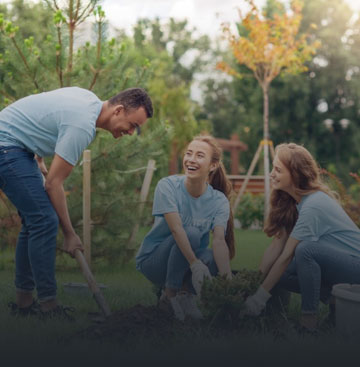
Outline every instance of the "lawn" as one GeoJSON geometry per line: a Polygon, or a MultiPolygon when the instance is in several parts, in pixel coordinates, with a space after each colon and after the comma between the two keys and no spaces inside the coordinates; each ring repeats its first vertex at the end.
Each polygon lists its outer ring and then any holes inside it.
{"type": "MultiPolygon", "coordinates": [[[[129,307],[137,303],[148,304],[153,304],[156,300],[155,296],[150,283],[142,274],[136,271],[134,260],[129,263],[124,265],[119,264],[110,266],[101,263],[95,265],[93,272],[98,283],[104,283],[107,287],[105,293],[108,301],[113,309],[117,310],[129,307]]],[[[269,242],[265,235],[260,231],[244,231],[236,230],[236,237],[237,249],[235,258],[232,261],[232,268],[237,269],[244,268],[257,269],[263,252],[269,242]]],[[[57,259],[57,275],[59,299],[65,304],[75,304],[77,308],[82,297],[78,297],[74,294],[65,294],[62,284],[70,282],[85,282],[84,278],[75,261],[66,255],[60,254],[57,259]]],[[[3,291],[1,306],[5,307],[8,301],[12,300],[14,295],[13,276],[14,267],[13,260],[14,255],[12,251],[1,254],[0,267],[0,286],[3,291]]],[[[95,311],[97,306],[85,296],[84,307],[87,307],[89,311],[95,311]]]]}
{"type": "MultiPolygon", "coordinates": [[[[22,365],[31,361],[31,365],[48,364],[51,360],[51,365],[68,366],[72,363],[77,366],[130,365],[152,365],[156,360],[157,365],[215,365],[236,364],[240,361],[253,365],[281,365],[298,365],[311,352],[314,357],[310,361],[314,362],[326,356],[327,365],[331,365],[346,353],[349,363],[356,350],[351,342],[344,343],[333,335],[323,335],[321,339],[302,338],[294,334],[288,335],[286,339],[274,339],[274,335],[257,333],[252,335],[239,333],[225,334],[215,334],[203,327],[199,327],[199,333],[185,334],[174,334],[170,339],[158,338],[146,341],[146,337],[137,335],[121,343],[117,340],[89,340],[78,336],[80,332],[93,324],[87,313],[98,311],[97,306],[89,294],[77,294],[65,292],[62,284],[69,282],[84,282],[84,279],[74,260],[66,256],[58,256],[57,264],[58,297],[61,303],[76,307],[76,323],[52,320],[43,323],[35,319],[17,319],[9,316],[7,302],[14,300],[13,272],[14,268],[12,259],[13,255],[10,251],[1,254],[0,267],[0,287],[1,291],[0,312],[0,366],[22,365]]],[[[137,304],[152,305],[157,301],[150,283],[139,273],[135,270],[134,262],[124,265],[107,266],[98,263],[93,270],[97,281],[107,286],[104,295],[113,311],[126,310],[137,304]]],[[[261,231],[242,231],[236,230],[237,255],[232,262],[232,269],[240,269],[244,267],[257,270],[263,251],[270,242],[261,231]]],[[[296,318],[299,311],[299,299],[296,295],[292,300],[290,317],[296,318]]],[[[307,365],[319,365],[313,362],[307,365]]]]}

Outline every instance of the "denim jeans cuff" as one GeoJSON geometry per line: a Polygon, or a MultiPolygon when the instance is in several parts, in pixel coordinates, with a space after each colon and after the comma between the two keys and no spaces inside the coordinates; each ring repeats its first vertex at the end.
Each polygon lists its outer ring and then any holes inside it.
{"type": "Polygon", "coordinates": [[[47,302],[53,300],[57,299],[56,298],[56,295],[52,296],[50,296],[39,298],[39,302],[42,303],[47,302]]]}
{"type": "Polygon", "coordinates": [[[16,291],[18,293],[29,294],[33,294],[31,293],[35,290],[33,289],[26,289],[18,288],[17,286],[16,291]]]}

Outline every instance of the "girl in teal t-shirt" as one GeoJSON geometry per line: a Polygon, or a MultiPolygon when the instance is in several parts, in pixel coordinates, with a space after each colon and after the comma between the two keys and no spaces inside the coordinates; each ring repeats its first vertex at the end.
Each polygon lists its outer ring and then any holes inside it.
{"type": "Polygon", "coordinates": [[[195,292],[199,295],[204,277],[209,277],[218,273],[231,277],[230,260],[234,255],[234,246],[233,223],[228,197],[231,191],[231,184],[227,178],[221,159],[221,151],[213,137],[209,136],[198,136],[189,144],[185,152],[183,160],[184,176],[171,176],[161,179],[156,188],[153,206],[154,224],[150,231],[146,236],[136,257],[136,266],[151,282],[164,289],[162,300],[171,304],[177,318],[182,319],[187,315],[198,317],[202,317],[194,306],[194,296],[190,293],[181,291],[186,273],[191,269],[191,282],[195,292]],[[208,249],[210,231],[213,232],[212,250],[208,249]]]}
{"type": "Polygon", "coordinates": [[[313,331],[317,326],[317,312],[320,299],[330,304],[330,310],[334,313],[335,306],[331,299],[331,292],[332,286],[338,283],[360,283],[360,231],[333,196],[328,187],[322,183],[318,166],[312,156],[304,147],[292,143],[279,145],[276,149],[271,176],[272,188],[270,210],[265,227],[265,232],[270,236],[274,236],[273,241],[264,254],[260,267],[265,279],[255,294],[246,300],[247,313],[253,315],[259,315],[272,294],[268,293],[277,285],[292,291],[301,293],[301,327],[313,331]]]}

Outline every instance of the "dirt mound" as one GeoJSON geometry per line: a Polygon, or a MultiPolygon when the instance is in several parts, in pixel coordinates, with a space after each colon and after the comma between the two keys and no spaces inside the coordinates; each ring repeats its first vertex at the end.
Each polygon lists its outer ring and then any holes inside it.
{"type": "Polygon", "coordinates": [[[107,339],[124,340],[133,337],[149,338],[156,337],[167,338],[171,337],[180,330],[186,328],[186,324],[184,324],[175,319],[170,311],[161,309],[156,306],[145,306],[138,304],[129,309],[112,313],[104,322],[88,327],[87,329],[81,332],[81,336],[86,338],[107,339]]]}

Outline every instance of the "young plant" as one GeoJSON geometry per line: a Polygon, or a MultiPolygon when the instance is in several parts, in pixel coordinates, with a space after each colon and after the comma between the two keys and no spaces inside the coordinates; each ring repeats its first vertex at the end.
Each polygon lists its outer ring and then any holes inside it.
{"type": "Polygon", "coordinates": [[[201,309],[205,317],[211,320],[209,324],[230,323],[233,325],[238,325],[241,320],[241,313],[244,309],[244,304],[247,297],[255,293],[262,280],[262,274],[258,271],[243,269],[235,273],[231,280],[219,275],[210,280],[206,279],[203,285],[201,295],[201,309]]]}

